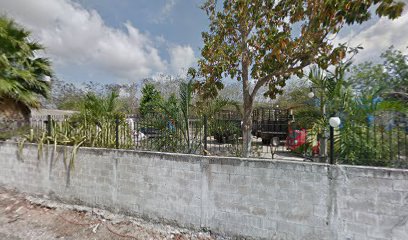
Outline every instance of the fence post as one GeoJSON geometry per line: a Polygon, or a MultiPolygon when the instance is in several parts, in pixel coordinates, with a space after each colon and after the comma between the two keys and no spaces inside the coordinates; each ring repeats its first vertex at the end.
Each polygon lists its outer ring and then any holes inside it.
{"type": "Polygon", "coordinates": [[[119,116],[116,115],[115,124],[115,143],[116,149],[119,149],[119,116]]]}
{"type": "Polygon", "coordinates": [[[46,130],[47,128],[47,136],[51,136],[52,127],[51,126],[52,123],[51,122],[52,120],[51,115],[47,115],[46,130]]]}
{"type": "Polygon", "coordinates": [[[334,127],[330,126],[330,164],[335,164],[334,159],[334,127]]]}
{"type": "Polygon", "coordinates": [[[208,120],[206,115],[204,115],[204,155],[207,155],[207,146],[208,130],[208,123],[207,119],[208,120]]]}
{"type": "MultiPolygon", "coordinates": [[[[305,131],[305,142],[303,146],[304,146],[304,147],[303,151],[304,149],[303,155],[306,159],[307,156],[307,148],[309,147],[307,147],[309,143],[308,140],[308,133],[306,128],[305,131]]],[[[312,143],[310,144],[311,148],[311,158],[313,162],[314,153],[313,155],[313,148],[312,143]]]]}

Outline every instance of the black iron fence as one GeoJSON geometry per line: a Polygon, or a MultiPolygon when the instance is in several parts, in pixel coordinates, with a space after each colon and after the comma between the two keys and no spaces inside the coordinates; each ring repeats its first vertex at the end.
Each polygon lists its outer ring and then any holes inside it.
{"type": "Polygon", "coordinates": [[[382,123],[375,122],[368,124],[364,124],[353,122],[354,121],[347,123],[339,128],[334,137],[334,156],[340,163],[360,165],[381,166],[405,168],[408,168],[408,124],[406,119],[394,122],[382,123]]]}
{"type": "MultiPolygon", "coordinates": [[[[36,116],[30,119],[29,127],[24,129],[20,137],[32,142],[55,143],[67,145],[73,145],[80,144],[81,146],[156,151],[207,155],[230,156],[242,157],[242,139],[241,120],[238,114],[228,113],[222,113],[215,116],[194,116],[187,118],[180,116],[168,116],[162,113],[148,113],[143,116],[139,115],[133,115],[110,117],[106,117],[99,119],[88,119],[77,116],[61,116],[52,115],[36,116]]],[[[252,139],[252,157],[271,158],[275,152],[288,153],[285,137],[279,137],[278,144],[272,146],[270,141],[262,140],[254,135],[252,139]]]]}
{"type": "MultiPolygon", "coordinates": [[[[210,117],[202,116],[186,119],[181,118],[177,119],[167,118],[157,114],[150,114],[144,117],[136,116],[128,116],[126,120],[127,124],[126,128],[130,128],[132,135],[132,147],[136,149],[171,152],[211,155],[228,156],[242,156],[242,137],[241,120],[234,115],[228,115],[222,114],[210,117]]],[[[270,144],[263,144],[261,140],[254,137],[252,147],[252,154],[257,157],[272,158],[272,150],[270,144]]],[[[276,147],[276,151],[287,151],[283,143],[276,147]]]]}
{"type": "MultiPolygon", "coordinates": [[[[142,150],[207,155],[232,156],[242,157],[242,141],[241,118],[236,114],[221,114],[214,116],[192,116],[188,117],[175,115],[171,116],[161,113],[150,113],[144,115],[112,116],[99,119],[88,119],[75,116],[37,116],[31,119],[29,128],[23,126],[27,123],[15,122],[9,122],[10,126],[21,127],[20,135],[28,141],[94,147],[142,150]]],[[[340,127],[334,131],[334,144],[332,148],[335,162],[346,164],[380,166],[408,168],[408,125],[406,119],[385,124],[381,122],[373,122],[368,124],[344,121],[340,127]]],[[[320,142],[315,134],[304,129],[296,130],[290,128],[290,121],[280,119],[270,120],[261,120],[254,118],[252,133],[252,157],[271,158],[277,155],[281,158],[297,160],[321,160],[319,149],[320,142]]]]}

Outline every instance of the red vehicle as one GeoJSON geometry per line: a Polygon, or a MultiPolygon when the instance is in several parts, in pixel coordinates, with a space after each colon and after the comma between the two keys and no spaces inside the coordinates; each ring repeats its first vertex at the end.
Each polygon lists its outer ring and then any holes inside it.
{"type": "MultiPolygon", "coordinates": [[[[306,129],[296,130],[289,129],[289,131],[288,135],[286,139],[286,145],[288,149],[292,151],[296,151],[298,149],[303,145],[307,143],[307,134],[306,129]]],[[[318,141],[316,145],[311,147],[312,153],[314,155],[318,155],[319,153],[319,143],[318,141]]]]}

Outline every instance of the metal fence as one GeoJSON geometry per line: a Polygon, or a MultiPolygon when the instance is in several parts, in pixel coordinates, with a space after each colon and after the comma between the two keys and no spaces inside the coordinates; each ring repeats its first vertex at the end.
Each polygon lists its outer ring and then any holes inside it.
{"type": "Polygon", "coordinates": [[[386,123],[387,124],[375,122],[368,124],[357,123],[352,121],[341,127],[335,135],[334,152],[335,157],[340,163],[360,165],[383,166],[391,167],[408,168],[408,124],[406,119],[400,119],[400,121],[394,121],[386,123]]]}
{"type": "MultiPolygon", "coordinates": [[[[139,116],[128,116],[126,120],[127,127],[131,129],[133,142],[132,147],[136,149],[171,152],[187,153],[208,155],[229,156],[242,156],[242,140],[241,119],[235,114],[230,114],[222,113],[215,116],[208,117],[204,116],[197,116],[187,119],[172,119],[156,114],[152,114],[143,117],[139,116]]],[[[255,157],[272,158],[272,150],[270,144],[263,144],[260,138],[253,137],[252,154],[255,157]]],[[[283,140],[281,145],[276,147],[275,151],[286,152],[283,140]]],[[[124,134],[119,134],[119,137],[124,134]]]]}
{"type": "MultiPolygon", "coordinates": [[[[214,116],[192,116],[187,119],[182,116],[175,116],[169,117],[162,113],[150,113],[143,115],[131,115],[101,119],[91,122],[74,116],[54,115],[41,115],[30,118],[29,128],[25,128],[20,136],[35,142],[54,143],[70,145],[81,143],[81,146],[126,149],[183,153],[192,154],[242,157],[242,140],[241,119],[237,113],[231,112],[222,112],[214,116]]],[[[278,145],[272,148],[270,142],[263,141],[254,134],[252,141],[252,157],[272,158],[273,153],[288,153],[284,137],[280,138],[278,145]]],[[[13,128],[28,125],[24,123],[13,128]]]]}
{"type": "MultiPolygon", "coordinates": [[[[79,144],[83,146],[168,152],[207,155],[230,156],[242,157],[242,140],[241,119],[238,114],[231,112],[223,112],[214,116],[171,116],[161,113],[150,113],[143,115],[131,115],[99,119],[88,122],[75,117],[45,115],[32,118],[30,122],[30,130],[24,130],[25,137],[34,141],[55,142],[71,145],[79,144]]],[[[400,118],[400,120],[391,122],[377,121],[368,124],[344,120],[339,129],[334,131],[333,142],[333,155],[337,163],[349,164],[408,168],[408,126],[406,118],[400,118]]],[[[290,129],[290,124],[284,119],[261,120],[255,116],[253,121],[252,140],[252,157],[266,158],[270,159],[277,155],[281,158],[297,160],[319,160],[319,143],[316,137],[304,129],[300,130],[290,129]]],[[[23,123],[13,123],[19,126],[23,123]]]]}

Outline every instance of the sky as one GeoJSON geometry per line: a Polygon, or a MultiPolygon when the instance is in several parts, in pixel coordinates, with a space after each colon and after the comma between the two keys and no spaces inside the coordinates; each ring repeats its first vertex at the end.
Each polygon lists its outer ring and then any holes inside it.
{"type": "MultiPolygon", "coordinates": [[[[91,81],[102,83],[118,83],[135,82],[161,74],[178,75],[183,74],[188,67],[195,65],[200,56],[200,49],[202,45],[201,33],[207,29],[208,21],[204,12],[199,7],[202,0],[0,0],[0,14],[8,16],[16,20],[20,24],[32,31],[33,39],[43,44],[46,50],[44,54],[52,60],[55,73],[58,78],[68,82],[79,83],[91,81]]],[[[346,28],[336,38],[335,42],[347,42],[351,46],[363,45],[364,49],[355,58],[356,63],[368,60],[379,61],[379,55],[391,45],[406,52],[408,44],[408,13],[406,9],[402,16],[396,20],[392,21],[375,17],[362,25],[354,25],[346,28]]]]}

